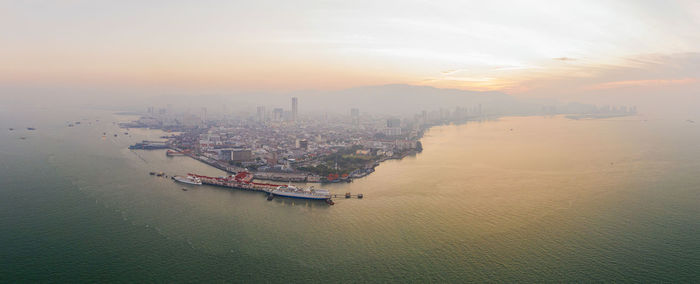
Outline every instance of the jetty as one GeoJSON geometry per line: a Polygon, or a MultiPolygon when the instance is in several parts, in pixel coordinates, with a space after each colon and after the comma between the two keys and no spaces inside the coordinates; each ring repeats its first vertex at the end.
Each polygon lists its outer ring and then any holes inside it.
{"type": "MultiPolygon", "coordinates": [[[[233,175],[221,177],[214,177],[196,174],[192,173],[188,173],[187,175],[199,179],[202,184],[228,188],[263,192],[268,195],[268,200],[272,200],[274,197],[273,191],[280,187],[284,187],[287,185],[278,184],[254,182],[254,177],[253,173],[242,171],[233,175]]],[[[332,198],[344,197],[347,198],[355,198],[362,199],[364,194],[352,194],[348,193],[343,194],[330,194],[327,198],[318,200],[323,200],[330,205],[334,205],[332,198]]],[[[160,172],[149,172],[150,175],[162,176],[167,177],[166,173],[160,172]]]]}

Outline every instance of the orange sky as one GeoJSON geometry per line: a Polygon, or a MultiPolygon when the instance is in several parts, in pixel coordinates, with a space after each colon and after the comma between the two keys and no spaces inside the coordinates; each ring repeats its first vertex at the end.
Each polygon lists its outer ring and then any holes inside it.
{"type": "Polygon", "coordinates": [[[697,87],[700,38],[700,6],[695,0],[658,3],[637,1],[534,1],[526,4],[519,1],[441,1],[434,3],[421,1],[295,2],[276,1],[246,2],[216,1],[186,2],[174,1],[141,3],[140,2],[72,1],[3,1],[0,8],[0,85],[69,85],[120,86],[134,89],[159,86],[187,89],[194,93],[217,90],[282,92],[308,89],[329,90],[368,85],[399,83],[474,90],[495,90],[521,96],[560,98],[578,98],[582,93],[613,89],[628,92],[633,89],[672,85],[689,88],[697,87]]]}

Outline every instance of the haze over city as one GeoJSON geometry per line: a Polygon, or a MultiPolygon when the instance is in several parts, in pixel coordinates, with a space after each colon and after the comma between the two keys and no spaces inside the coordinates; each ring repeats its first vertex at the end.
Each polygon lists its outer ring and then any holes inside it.
{"type": "Polygon", "coordinates": [[[598,104],[632,103],[647,108],[663,109],[666,113],[689,112],[698,105],[694,90],[698,89],[699,6],[696,1],[558,1],[443,1],[436,3],[421,1],[324,1],[258,1],[254,2],[220,1],[189,2],[185,1],[114,2],[110,1],[3,1],[0,32],[2,36],[0,82],[3,97],[24,100],[30,98],[57,101],[73,98],[94,102],[124,103],[122,99],[177,95],[195,96],[218,95],[245,95],[298,94],[309,93],[320,94],[357,87],[393,84],[403,84],[477,91],[498,91],[520,98],[542,98],[598,104]]]}
{"type": "Polygon", "coordinates": [[[627,282],[700,283],[700,97],[700,2],[687,0],[493,1],[365,1],[222,1],[0,0],[0,283],[68,282],[191,283],[470,283],[627,282]]]}

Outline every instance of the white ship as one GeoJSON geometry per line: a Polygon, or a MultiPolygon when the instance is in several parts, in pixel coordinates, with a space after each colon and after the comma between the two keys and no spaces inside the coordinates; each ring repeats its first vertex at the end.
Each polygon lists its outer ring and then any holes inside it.
{"type": "Polygon", "coordinates": [[[298,188],[292,185],[285,186],[280,186],[271,192],[273,195],[293,198],[310,199],[322,200],[326,200],[331,198],[331,194],[327,190],[310,188],[298,188]]]}
{"type": "Polygon", "coordinates": [[[187,175],[189,176],[174,176],[171,178],[178,182],[195,185],[202,185],[202,183],[200,179],[196,177],[187,175]]]}

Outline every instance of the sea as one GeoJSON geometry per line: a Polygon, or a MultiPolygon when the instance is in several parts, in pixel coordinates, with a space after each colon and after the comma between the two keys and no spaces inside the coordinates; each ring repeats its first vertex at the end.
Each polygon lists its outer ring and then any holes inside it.
{"type": "Polygon", "coordinates": [[[561,116],[510,117],[433,127],[422,137],[423,152],[403,159],[383,162],[373,174],[350,183],[321,185],[333,193],[363,193],[364,199],[335,198],[335,204],[282,198],[267,201],[264,193],[176,183],[170,179],[148,175],[153,170],[171,175],[193,173],[222,177],[225,173],[188,157],[166,157],[164,150],[129,150],[128,145],[145,140],[157,140],[167,132],[145,129],[120,129],[117,124],[137,118],[110,110],[0,105],[0,283],[40,282],[401,282],[700,282],[700,122],[642,115],[606,119],[574,120],[561,116]]]}

